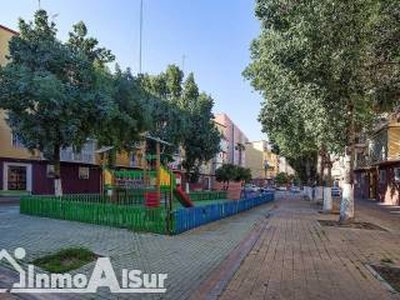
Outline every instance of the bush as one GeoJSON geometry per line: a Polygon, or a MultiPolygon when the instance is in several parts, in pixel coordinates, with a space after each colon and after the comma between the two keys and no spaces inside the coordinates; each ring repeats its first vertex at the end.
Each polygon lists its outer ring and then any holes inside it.
{"type": "Polygon", "coordinates": [[[289,183],[290,179],[288,175],[286,173],[280,172],[275,178],[275,182],[279,185],[283,185],[289,183]]]}
{"type": "Polygon", "coordinates": [[[243,168],[243,167],[231,164],[224,164],[224,165],[217,169],[215,173],[217,181],[224,182],[232,181],[236,181],[236,182],[244,180],[246,182],[250,182],[252,178],[251,174],[251,170],[248,168],[243,168]]]}

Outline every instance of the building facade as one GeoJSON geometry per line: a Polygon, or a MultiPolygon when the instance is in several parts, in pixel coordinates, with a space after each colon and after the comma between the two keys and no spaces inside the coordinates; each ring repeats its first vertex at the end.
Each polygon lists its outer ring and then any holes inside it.
{"type": "Polygon", "coordinates": [[[279,156],[273,153],[271,147],[267,141],[262,140],[260,141],[254,141],[249,143],[246,148],[246,167],[250,168],[252,173],[252,177],[254,182],[259,185],[263,185],[269,182],[272,182],[279,171],[279,156]]]}
{"type": "Polygon", "coordinates": [[[369,199],[373,199],[380,202],[391,205],[399,205],[400,189],[400,124],[398,115],[393,115],[389,120],[377,128],[373,135],[368,138],[363,146],[363,150],[356,153],[354,177],[355,185],[355,196],[360,198],[369,199]]]}
{"type": "Polygon", "coordinates": [[[215,176],[215,171],[224,164],[230,163],[232,164],[244,166],[246,165],[246,151],[248,143],[248,139],[239,127],[235,125],[233,121],[224,113],[215,114],[213,122],[217,127],[221,135],[220,152],[211,160],[203,164],[200,168],[200,177],[199,182],[195,184],[191,184],[191,188],[197,190],[209,190],[213,189],[216,183],[215,176]]]}
{"type": "Polygon", "coordinates": [[[225,156],[226,163],[229,163],[242,166],[246,166],[246,146],[249,141],[247,137],[239,127],[231,120],[227,114],[223,113],[215,114],[215,123],[221,124],[221,128],[224,139],[224,147],[226,150],[226,158],[225,156]]]}
{"type": "Polygon", "coordinates": [[[195,189],[202,190],[212,190],[216,182],[215,177],[215,171],[224,164],[228,162],[228,151],[229,147],[228,142],[225,136],[225,132],[226,126],[223,124],[218,122],[214,119],[214,123],[217,127],[221,135],[220,148],[220,152],[216,154],[214,158],[207,162],[203,163],[200,169],[200,176],[199,183],[190,185],[195,189]]]}

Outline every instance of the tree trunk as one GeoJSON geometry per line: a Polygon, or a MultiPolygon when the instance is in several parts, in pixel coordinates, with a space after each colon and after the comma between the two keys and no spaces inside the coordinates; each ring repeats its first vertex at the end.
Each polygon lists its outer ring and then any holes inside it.
{"type": "Polygon", "coordinates": [[[63,195],[61,178],[60,161],[60,146],[55,144],[53,157],[54,169],[54,188],[55,196],[60,197],[63,195]]]}
{"type": "Polygon", "coordinates": [[[319,154],[319,178],[318,182],[320,187],[324,186],[324,178],[325,160],[325,152],[324,147],[322,147],[319,154]]]}
{"type": "Polygon", "coordinates": [[[318,201],[322,201],[323,199],[323,182],[324,164],[325,164],[324,159],[325,151],[323,147],[322,146],[318,154],[317,173],[318,176],[317,185],[315,188],[315,200],[318,201]]]}
{"type": "Polygon", "coordinates": [[[354,221],[354,193],[353,174],[353,170],[355,154],[355,135],[354,112],[354,108],[350,105],[349,113],[350,121],[349,140],[349,144],[345,150],[345,172],[341,204],[340,208],[340,212],[339,223],[342,224],[350,223],[354,221]]]}
{"type": "Polygon", "coordinates": [[[311,164],[309,156],[308,158],[307,156],[305,168],[307,181],[306,184],[308,185],[310,184],[311,172],[311,164]]]}
{"type": "Polygon", "coordinates": [[[332,165],[329,153],[327,153],[325,162],[326,174],[327,176],[326,185],[324,188],[324,193],[323,212],[326,213],[331,213],[333,208],[332,195],[331,195],[332,175],[331,176],[332,165]]]}

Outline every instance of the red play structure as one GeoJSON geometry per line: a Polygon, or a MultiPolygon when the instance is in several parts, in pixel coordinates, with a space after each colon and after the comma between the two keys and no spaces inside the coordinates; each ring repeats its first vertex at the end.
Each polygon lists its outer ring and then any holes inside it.
{"type": "Polygon", "coordinates": [[[179,202],[185,207],[193,207],[194,205],[193,201],[190,198],[188,194],[184,192],[184,191],[180,185],[177,185],[177,186],[174,190],[176,196],[179,202]]]}

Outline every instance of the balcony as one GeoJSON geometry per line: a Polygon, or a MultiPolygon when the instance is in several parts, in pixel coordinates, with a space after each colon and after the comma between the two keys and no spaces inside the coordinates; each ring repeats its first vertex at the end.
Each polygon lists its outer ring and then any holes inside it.
{"type": "Polygon", "coordinates": [[[64,149],[62,149],[60,153],[60,157],[61,161],[66,162],[80,163],[91,164],[95,164],[96,162],[95,149],[95,143],[93,142],[89,142],[85,144],[80,152],[75,152],[73,148],[72,147],[68,147],[64,149]]]}

